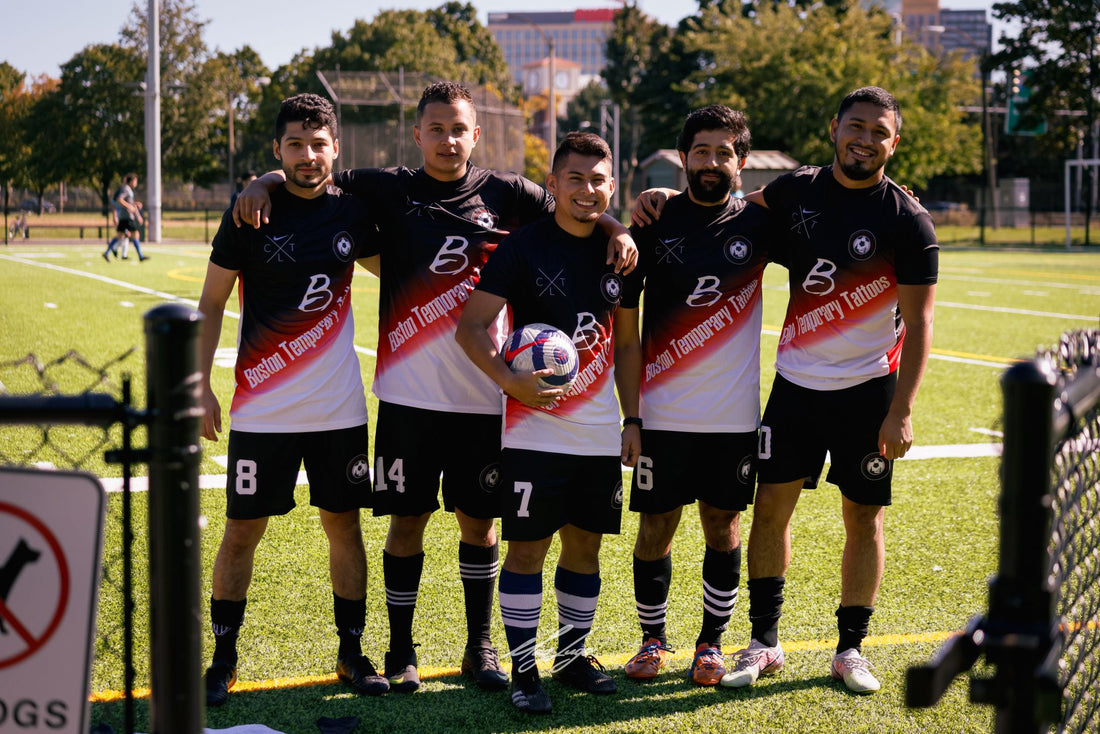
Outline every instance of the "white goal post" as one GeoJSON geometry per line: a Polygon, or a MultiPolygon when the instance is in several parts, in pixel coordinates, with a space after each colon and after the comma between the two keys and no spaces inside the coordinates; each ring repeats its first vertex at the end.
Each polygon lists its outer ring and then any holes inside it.
{"type": "MultiPolygon", "coordinates": [[[[1066,246],[1068,250],[1071,246],[1071,169],[1078,167],[1093,166],[1100,166],[1100,158],[1083,159],[1079,158],[1077,159],[1066,159],[1064,170],[1064,186],[1066,246]]],[[[1100,177],[1096,177],[1093,181],[1097,181],[1100,177]]]]}

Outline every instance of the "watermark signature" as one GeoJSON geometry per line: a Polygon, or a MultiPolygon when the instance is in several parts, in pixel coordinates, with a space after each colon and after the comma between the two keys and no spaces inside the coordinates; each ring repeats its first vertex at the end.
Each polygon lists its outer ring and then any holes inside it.
{"type": "Polygon", "coordinates": [[[551,667],[551,673],[558,672],[569,665],[578,657],[584,657],[586,653],[584,645],[585,637],[576,640],[561,648],[554,642],[575,628],[571,625],[564,625],[546,639],[540,640],[536,637],[505,653],[504,657],[511,658],[515,661],[515,672],[522,673],[529,671],[535,667],[539,659],[548,659],[552,657],[554,661],[551,667]]]}

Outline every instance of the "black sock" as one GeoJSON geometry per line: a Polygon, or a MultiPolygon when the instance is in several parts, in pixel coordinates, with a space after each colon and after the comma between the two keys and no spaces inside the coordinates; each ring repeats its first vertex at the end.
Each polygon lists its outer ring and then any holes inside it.
{"type": "Polygon", "coordinates": [[[726,631],[737,598],[740,574],[741,554],[741,546],[736,547],[725,553],[706,546],[702,570],[703,590],[703,619],[700,633],[695,646],[705,643],[720,649],[722,633],[726,631]]]}
{"type": "Polygon", "coordinates": [[[840,606],[836,611],[839,638],[836,650],[837,653],[853,648],[860,652],[863,639],[868,635],[869,622],[873,612],[873,607],[861,606],[840,606]]]}
{"type": "Polygon", "coordinates": [[[224,662],[236,667],[238,657],[236,646],[246,607],[246,599],[238,601],[226,600],[217,600],[211,597],[210,604],[211,623],[215,642],[213,657],[213,662],[224,662]]]}
{"type": "Polygon", "coordinates": [[[355,600],[342,598],[334,593],[333,598],[334,617],[339,641],[339,646],[337,658],[341,660],[357,658],[361,655],[361,637],[365,626],[366,606],[366,598],[355,600]]]}
{"type": "Polygon", "coordinates": [[[769,647],[778,645],[778,624],[784,598],[785,577],[767,577],[756,579],[749,579],[748,586],[750,600],[749,617],[752,630],[752,638],[769,647]]]}
{"type": "Polygon", "coordinates": [[[383,551],[383,569],[387,609],[390,631],[389,652],[399,654],[413,651],[412,626],[424,559],[424,552],[406,557],[399,557],[383,551]]]}
{"type": "Polygon", "coordinates": [[[635,555],[633,559],[633,577],[636,608],[642,632],[643,644],[651,638],[656,638],[663,644],[667,643],[666,619],[668,592],[672,574],[672,564],[671,553],[662,558],[652,561],[641,560],[635,555]]]}
{"type": "Polygon", "coordinates": [[[467,629],[467,647],[487,647],[491,645],[491,637],[490,633],[494,591],[499,568],[499,544],[485,547],[460,542],[458,555],[460,574],[463,583],[467,629]]]}

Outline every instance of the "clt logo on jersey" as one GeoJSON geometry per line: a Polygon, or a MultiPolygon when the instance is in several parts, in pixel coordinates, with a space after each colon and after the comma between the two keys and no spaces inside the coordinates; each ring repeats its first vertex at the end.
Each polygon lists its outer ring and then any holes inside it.
{"type": "Polygon", "coordinates": [[[890,462],[884,457],[877,453],[872,453],[865,456],[861,464],[861,470],[864,477],[869,480],[876,481],[885,478],[890,472],[890,462]]]}
{"type": "Polygon", "coordinates": [[[867,260],[874,254],[876,247],[876,241],[873,233],[867,230],[859,230],[851,235],[848,244],[849,253],[854,260],[861,261],[867,260]]]}
{"type": "Polygon", "coordinates": [[[571,338],[578,351],[583,350],[592,351],[604,338],[604,331],[594,314],[587,312],[577,313],[577,326],[574,331],[571,338]]]}
{"type": "Polygon", "coordinates": [[[359,454],[352,459],[347,466],[346,474],[349,482],[358,484],[368,480],[370,475],[370,460],[365,454],[359,454]]]}
{"type": "Polygon", "coordinates": [[[438,252],[430,267],[432,272],[443,275],[454,275],[465,271],[470,264],[467,252],[469,241],[464,237],[453,235],[447,237],[444,243],[438,252]]]}
{"type": "Polygon", "coordinates": [[[809,239],[812,230],[816,227],[817,219],[820,215],[818,211],[807,209],[799,205],[798,210],[791,215],[794,222],[791,230],[809,239]]]}
{"type": "Polygon", "coordinates": [[[343,262],[349,262],[352,258],[354,251],[354,241],[350,234],[345,231],[341,231],[334,236],[332,245],[334,254],[343,262]]]}
{"type": "Polygon", "coordinates": [[[607,273],[602,276],[600,286],[602,294],[605,300],[612,304],[618,304],[621,298],[623,287],[623,282],[621,277],[616,273],[607,273]]]}
{"type": "Polygon", "coordinates": [[[659,263],[670,263],[674,260],[679,263],[683,262],[681,255],[684,249],[683,241],[683,237],[677,238],[663,238],[659,240],[659,245],[655,248],[659,263]]]}
{"type": "Polygon", "coordinates": [[[294,245],[293,234],[279,235],[280,236],[268,235],[266,237],[267,242],[263,245],[263,250],[267,256],[267,262],[295,262],[293,255],[294,245]]]}
{"type": "Polygon", "coordinates": [[[827,259],[819,258],[814,267],[806,277],[802,285],[803,290],[811,295],[822,296],[827,295],[833,291],[835,287],[833,276],[836,271],[836,265],[827,259]]]}
{"type": "Polygon", "coordinates": [[[472,217],[476,224],[485,229],[492,230],[496,228],[499,217],[493,211],[486,207],[482,207],[473,212],[472,217]]]}
{"type": "Polygon", "coordinates": [[[736,236],[725,243],[723,251],[725,256],[728,261],[736,265],[743,264],[748,261],[752,253],[752,246],[750,241],[744,237],[736,236]]]}
{"type": "Polygon", "coordinates": [[[540,296],[544,296],[565,295],[565,282],[564,269],[560,270],[555,275],[549,275],[539,267],[539,275],[534,280],[540,296]]]}

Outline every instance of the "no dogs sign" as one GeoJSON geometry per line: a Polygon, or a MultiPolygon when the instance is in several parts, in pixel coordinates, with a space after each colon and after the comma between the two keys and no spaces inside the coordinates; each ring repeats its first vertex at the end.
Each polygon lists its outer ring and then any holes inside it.
{"type": "Polygon", "coordinates": [[[86,733],[90,667],[105,511],[105,492],[96,478],[88,474],[40,470],[0,469],[0,734],[40,731],[86,733]]]}

